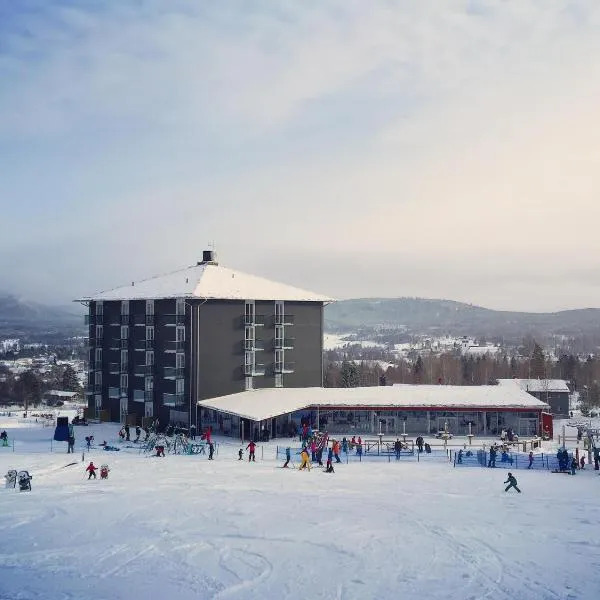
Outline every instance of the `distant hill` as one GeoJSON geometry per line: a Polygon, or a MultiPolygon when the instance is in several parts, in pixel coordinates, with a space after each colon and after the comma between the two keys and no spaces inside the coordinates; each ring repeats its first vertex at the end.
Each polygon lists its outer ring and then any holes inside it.
{"type": "Polygon", "coordinates": [[[325,307],[325,327],[330,331],[352,331],[362,328],[402,328],[414,333],[446,333],[454,335],[467,335],[517,337],[521,339],[527,333],[539,333],[545,335],[565,335],[570,336],[600,332],[600,309],[589,308],[548,313],[534,313],[503,311],[494,310],[455,301],[417,298],[365,298],[340,301],[325,307]]]}

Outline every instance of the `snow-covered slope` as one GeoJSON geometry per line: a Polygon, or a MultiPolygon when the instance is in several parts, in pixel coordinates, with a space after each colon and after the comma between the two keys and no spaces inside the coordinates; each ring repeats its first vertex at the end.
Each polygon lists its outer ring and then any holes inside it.
{"type": "MultiPolygon", "coordinates": [[[[474,468],[455,469],[443,463],[354,463],[338,465],[334,474],[279,469],[270,445],[255,464],[237,461],[238,445],[221,446],[215,462],[200,456],[171,456],[153,459],[133,450],[110,453],[96,449],[88,456],[98,464],[108,461],[111,471],[108,481],[86,481],[80,455],[66,455],[42,450],[50,432],[40,428],[38,445],[31,429],[21,453],[0,451],[0,470],[28,468],[34,475],[32,493],[0,489],[0,598],[25,600],[207,599],[363,599],[367,598],[537,600],[565,598],[594,600],[600,587],[597,494],[599,478],[589,470],[572,477],[541,472],[516,472],[523,494],[502,491],[506,471],[474,468]]],[[[105,428],[77,428],[78,447],[83,436],[95,432],[97,441],[110,435],[105,428]]]]}

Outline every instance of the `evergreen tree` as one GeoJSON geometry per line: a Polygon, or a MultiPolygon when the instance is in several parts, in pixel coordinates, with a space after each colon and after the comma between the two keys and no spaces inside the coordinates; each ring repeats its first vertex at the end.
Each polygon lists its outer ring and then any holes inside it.
{"type": "Polygon", "coordinates": [[[423,361],[420,355],[418,355],[417,359],[414,364],[413,369],[414,382],[418,384],[422,384],[423,372],[424,370],[423,361]]]}
{"type": "Polygon", "coordinates": [[[545,356],[543,350],[539,344],[535,343],[533,351],[531,356],[530,363],[530,368],[531,378],[538,379],[546,379],[546,371],[545,356]]]}
{"type": "Polygon", "coordinates": [[[67,365],[64,370],[62,375],[61,388],[62,390],[76,392],[80,391],[80,385],[75,371],[71,365],[67,365]]]}
{"type": "Polygon", "coordinates": [[[340,381],[340,387],[358,387],[360,383],[360,375],[359,370],[356,364],[348,361],[344,361],[341,366],[340,381]]]}

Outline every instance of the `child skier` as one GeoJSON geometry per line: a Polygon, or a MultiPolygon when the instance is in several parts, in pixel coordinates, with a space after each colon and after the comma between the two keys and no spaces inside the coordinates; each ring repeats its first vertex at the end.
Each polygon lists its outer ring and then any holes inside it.
{"type": "Polygon", "coordinates": [[[89,473],[88,478],[88,480],[92,478],[93,475],[94,479],[96,479],[97,478],[96,473],[97,467],[92,463],[94,462],[90,462],[90,463],[86,469],[87,470],[85,471],[89,473]]]}
{"type": "Polygon", "coordinates": [[[534,458],[533,452],[531,451],[530,450],[529,457],[529,463],[527,469],[531,469],[533,464],[534,458]]]}
{"type": "Polygon", "coordinates": [[[238,454],[239,458],[238,459],[239,461],[243,460],[243,450],[244,449],[240,448],[238,454]]]}
{"type": "Polygon", "coordinates": [[[304,470],[306,467],[310,472],[310,466],[309,453],[306,447],[304,447],[301,452],[300,454],[301,458],[301,464],[299,468],[299,470],[304,470]]]}
{"type": "Polygon", "coordinates": [[[213,460],[214,449],[214,445],[212,441],[208,443],[209,449],[209,454],[208,458],[209,460],[213,460]]]}
{"type": "Polygon", "coordinates": [[[333,449],[330,447],[328,450],[327,460],[326,465],[326,471],[329,472],[332,466],[333,453],[333,449]]]}
{"type": "Polygon", "coordinates": [[[503,483],[508,483],[509,485],[505,488],[505,492],[507,492],[512,488],[516,489],[517,493],[521,493],[521,491],[517,486],[517,481],[515,477],[509,471],[507,480],[503,483]]]}
{"type": "Polygon", "coordinates": [[[289,463],[291,458],[291,451],[290,447],[287,447],[286,450],[286,460],[283,466],[283,468],[288,468],[289,463]]]}
{"type": "Polygon", "coordinates": [[[255,462],[255,451],[256,445],[254,441],[250,441],[250,442],[247,447],[248,450],[249,448],[249,461],[255,462]]]}
{"type": "Polygon", "coordinates": [[[580,461],[580,469],[582,469],[582,471],[585,467],[585,456],[582,455],[580,461]]]}
{"type": "Polygon", "coordinates": [[[109,465],[103,464],[100,468],[100,478],[102,479],[106,479],[108,478],[108,474],[110,470],[108,466],[109,465]]]}

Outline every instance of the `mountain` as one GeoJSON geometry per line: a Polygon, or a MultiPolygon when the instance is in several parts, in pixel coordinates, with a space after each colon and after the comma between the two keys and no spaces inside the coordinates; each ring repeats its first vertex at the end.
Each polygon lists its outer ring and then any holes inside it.
{"type": "Polygon", "coordinates": [[[594,333],[600,333],[600,309],[589,308],[563,311],[551,313],[531,313],[494,310],[455,301],[417,298],[364,298],[343,300],[327,306],[325,310],[325,327],[330,331],[353,331],[360,328],[380,328],[403,329],[413,333],[446,333],[454,335],[465,335],[515,337],[521,339],[525,334],[562,335],[570,336],[594,333]]]}

